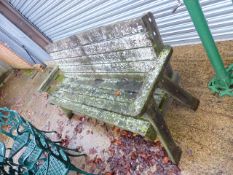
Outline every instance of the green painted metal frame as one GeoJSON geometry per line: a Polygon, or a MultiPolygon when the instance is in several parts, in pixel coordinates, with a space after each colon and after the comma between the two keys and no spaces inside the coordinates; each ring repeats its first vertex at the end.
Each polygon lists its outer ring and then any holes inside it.
{"type": "Polygon", "coordinates": [[[7,156],[6,158],[6,149],[7,151],[5,144],[2,142],[0,142],[0,174],[3,175],[16,175],[21,174],[19,175],[23,174],[23,171],[25,171],[25,168],[22,166],[13,162],[13,160],[8,158],[7,156]]]}
{"type": "Polygon", "coordinates": [[[217,93],[221,96],[226,96],[224,95],[233,96],[233,64],[232,64],[226,68],[225,69],[224,64],[216,45],[214,41],[213,37],[209,28],[206,20],[200,5],[199,0],[184,0],[184,3],[191,17],[195,27],[199,35],[206,52],[214,70],[216,74],[213,78],[209,83],[208,86],[211,91],[215,93],[217,93]]]}
{"type": "MultiPolygon", "coordinates": [[[[14,142],[9,154],[7,158],[6,156],[1,160],[4,161],[4,166],[17,166],[24,169],[22,175],[29,175],[30,173],[37,174],[45,174],[52,175],[57,172],[59,172],[65,175],[70,171],[73,171],[82,174],[89,175],[93,175],[82,170],[74,166],[71,162],[69,156],[76,157],[84,156],[85,154],[79,153],[77,149],[71,149],[61,146],[56,142],[52,141],[49,137],[46,136],[47,133],[51,133],[51,131],[42,131],[33,126],[30,122],[27,121],[16,112],[7,108],[0,108],[0,133],[5,135],[9,137],[14,140],[14,142]],[[26,148],[24,152],[21,156],[18,161],[19,165],[14,163],[13,160],[14,156],[20,151],[24,149],[22,148],[26,148]],[[40,160],[44,160],[44,164],[40,167],[35,166],[40,160]],[[40,149],[40,154],[33,158],[30,156],[35,156],[35,149],[37,153],[40,149]],[[45,159],[41,158],[42,154],[47,154],[47,157],[45,159]]],[[[4,146],[0,144],[0,151],[3,150],[4,152],[4,146]]],[[[12,172],[17,170],[12,167],[12,172]]]]}

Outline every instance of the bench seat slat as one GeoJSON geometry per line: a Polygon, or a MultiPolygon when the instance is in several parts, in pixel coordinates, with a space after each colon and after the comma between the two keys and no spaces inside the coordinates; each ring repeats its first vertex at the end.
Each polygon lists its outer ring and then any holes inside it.
{"type": "MultiPolygon", "coordinates": [[[[120,101],[124,101],[128,99],[130,101],[135,100],[135,99],[137,95],[137,90],[136,92],[131,90],[124,90],[122,87],[116,88],[113,87],[117,87],[112,84],[112,87],[107,87],[109,88],[104,87],[102,88],[99,86],[87,85],[81,84],[71,83],[69,84],[63,84],[58,88],[61,90],[66,92],[70,92],[70,93],[74,92],[74,94],[80,94],[92,96],[96,97],[100,97],[113,100],[120,101]],[[105,96],[107,97],[104,97],[105,96]]],[[[133,87],[133,85],[130,86],[133,87]]]]}
{"type": "Polygon", "coordinates": [[[101,109],[95,108],[77,103],[73,103],[72,101],[61,98],[51,97],[50,95],[49,101],[54,104],[62,106],[67,109],[72,110],[74,113],[79,114],[86,115],[88,116],[102,121],[119,127],[126,130],[148,137],[154,137],[150,139],[154,139],[156,138],[156,134],[151,125],[149,121],[143,120],[143,116],[142,116],[135,118],[128,116],[126,116],[115,113],[101,109]]]}
{"type": "Polygon", "coordinates": [[[123,102],[111,100],[109,99],[105,99],[106,97],[107,96],[103,94],[101,98],[101,96],[97,97],[84,95],[78,94],[62,91],[59,88],[59,90],[52,94],[52,96],[59,98],[68,99],[74,103],[77,103],[85,105],[92,107],[95,107],[100,109],[104,109],[110,111],[117,112],[121,114],[126,113],[129,109],[132,104],[132,102],[127,100],[128,101],[123,102]]]}
{"type": "Polygon", "coordinates": [[[124,91],[134,92],[138,92],[141,87],[143,82],[129,79],[110,79],[112,80],[106,79],[100,79],[92,78],[86,79],[70,78],[65,78],[65,79],[62,84],[61,87],[66,86],[77,87],[75,86],[87,85],[95,88],[113,90],[120,89],[124,91]]]}
{"type": "Polygon", "coordinates": [[[149,47],[153,46],[147,34],[143,33],[139,33],[139,34],[134,35],[108,41],[105,41],[88,45],[78,47],[50,53],[53,59],[65,58],[70,57],[75,57],[89,55],[101,54],[106,53],[127,50],[144,47],[149,47]]]}
{"type": "Polygon", "coordinates": [[[76,96],[81,95],[89,97],[99,98],[104,100],[104,99],[113,101],[125,103],[125,102],[129,103],[133,103],[135,99],[136,93],[132,93],[132,95],[130,95],[131,93],[126,92],[122,90],[115,89],[110,90],[106,89],[101,89],[92,87],[82,86],[84,87],[78,86],[80,87],[76,86],[75,88],[71,87],[72,88],[65,88],[63,87],[59,88],[59,91],[68,93],[76,96]],[[114,95],[116,94],[121,94],[119,95],[114,95]]]}
{"type": "Polygon", "coordinates": [[[112,90],[107,89],[103,89],[91,87],[85,86],[75,86],[77,87],[73,87],[67,88],[61,87],[58,89],[64,92],[70,93],[74,95],[82,95],[94,97],[103,99],[116,101],[121,102],[126,102],[124,101],[132,102],[133,104],[133,99],[134,101],[137,94],[132,92],[132,93],[121,90],[117,90],[111,89],[112,90]],[[119,92],[121,94],[118,96],[114,94],[116,94],[119,92]]]}
{"type": "Polygon", "coordinates": [[[75,47],[92,43],[99,42],[116,38],[120,38],[124,36],[131,35],[138,33],[145,32],[145,29],[144,24],[141,18],[134,18],[136,19],[131,19],[115,23],[111,25],[106,26],[102,26],[94,29],[88,30],[90,31],[81,32],[77,35],[72,36],[56,42],[47,46],[46,49],[49,53],[53,52],[66,49],[75,47]]]}

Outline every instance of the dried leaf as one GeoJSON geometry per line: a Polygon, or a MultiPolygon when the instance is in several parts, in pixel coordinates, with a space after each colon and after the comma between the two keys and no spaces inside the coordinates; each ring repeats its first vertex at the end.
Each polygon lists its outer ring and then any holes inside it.
{"type": "Polygon", "coordinates": [[[121,94],[121,92],[118,88],[116,91],[115,89],[114,96],[120,96],[121,94]]]}
{"type": "Polygon", "coordinates": [[[66,136],[64,137],[66,138],[61,140],[61,145],[65,147],[68,147],[69,143],[70,145],[70,140],[68,136],[66,136]]]}
{"type": "Polygon", "coordinates": [[[89,149],[89,154],[96,154],[97,152],[98,151],[94,148],[90,148],[92,149],[89,149]]]}
{"type": "Polygon", "coordinates": [[[166,155],[163,159],[163,163],[166,164],[169,162],[169,159],[166,155]]]}
{"type": "Polygon", "coordinates": [[[107,172],[103,175],[113,175],[115,174],[111,172],[107,172]]]}

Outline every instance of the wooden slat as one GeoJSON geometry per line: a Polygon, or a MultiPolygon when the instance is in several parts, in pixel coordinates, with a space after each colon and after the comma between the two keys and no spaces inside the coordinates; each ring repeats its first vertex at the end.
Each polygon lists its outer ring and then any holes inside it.
{"type": "MultiPolygon", "coordinates": [[[[91,84],[87,85],[70,82],[70,84],[63,84],[58,88],[62,91],[68,92],[76,94],[81,94],[91,96],[104,98],[112,100],[121,101],[119,102],[129,101],[133,102],[134,101],[131,101],[135,99],[137,95],[137,91],[129,90],[125,90],[121,87],[116,88],[116,84],[112,84],[112,87],[108,87],[104,86],[101,87],[97,85],[96,86],[91,84]]],[[[133,84],[130,86],[133,87],[133,84]]]]}
{"type": "Polygon", "coordinates": [[[80,95],[91,97],[99,98],[113,101],[122,102],[129,102],[133,103],[133,100],[136,98],[134,97],[138,94],[131,92],[133,93],[128,92],[118,89],[111,89],[113,90],[107,89],[101,89],[92,87],[84,86],[79,85],[81,86],[69,87],[61,87],[60,86],[59,91],[66,92],[75,96],[80,95]]]}
{"type": "Polygon", "coordinates": [[[147,72],[151,69],[155,67],[158,60],[156,60],[152,61],[128,62],[123,62],[107,64],[103,64],[77,65],[76,64],[72,65],[60,65],[60,69],[64,72],[84,72],[88,73],[97,72],[103,72],[101,73],[108,72],[108,73],[112,72],[116,73],[117,72],[138,72],[138,73],[142,72],[147,72]]]}
{"type": "Polygon", "coordinates": [[[57,105],[62,106],[67,109],[71,110],[75,113],[78,114],[87,115],[89,116],[110,124],[117,126],[121,128],[132,132],[137,133],[143,136],[147,136],[149,129],[151,126],[149,122],[145,120],[138,118],[137,119],[129,116],[126,116],[115,113],[108,111],[84,105],[78,103],[74,103],[68,100],[61,98],[50,97],[49,100],[52,103],[57,105]]]}
{"type": "Polygon", "coordinates": [[[118,79],[122,78],[123,80],[123,78],[128,79],[143,80],[144,76],[145,78],[145,73],[123,73],[125,72],[117,73],[110,73],[112,72],[104,73],[87,73],[71,72],[66,72],[64,75],[65,77],[70,78],[81,78],[83,79],[91,77],[99,79],[118,79]]]}
{"type": "Polygon", "coordinates": [[[69,57],[61,59],[55,59],[54,62],[56,62],[58,65],[81,64],[83,65],[92,63],[92,64],[120,62],[131,61],[153,60],[157,57],[156,56],[154,52],[154,48],[150,47],[145,47],[147,48],[140,48],[129,50],[120,51],[94,55],[90,55],[77,57],[72,57],[74,58],[69,57]]]}
{"type": "Polygon", "coordinates": [[[74,48],[51,53],[50,54],[53,59],[65,58],[70,57],[74,57],[90,55],[106,53],[111,52],[121,51],[126,50],[138,48],[143,47],[148,47],[152,46],[152,44],[148,37],[145,33],[140,33],[135,35],[134,35],[112,40],[100,42],[101,43],[95,43],[88,45],[83,46],[74,48]]]}
{"type": "Polygon", "coordinates": [[[128,102],[130,101],[121,102],[117,101],[109,100],[99,97],[92,97],[84,95],[67,92],[61,91],[59,88],[59,90],[53,93],[52,96],[58,98],[69,100],[74,103],[78,103],[84,105],[92,107],[95,107],[100,109],[104,109],[110,111],[116,112],[121,114],[125,114],[129,113],[129,107],[132,103],[128,102]]]}
{"type": "Polygon", "coordinates": [[[109,80],[103,79],[93,79],[89,77],[89,79],[83,79],[85,80],[80,79],[70,78],[66,78],[61,86],[70,86],[68,85],[77,86],[82,85],[86,86],[90,86],[101,89],[110,89],[108,90],[115,89],[121,89],[125,91],[134,92],[138,92],[141,87],[143,82],[141,81],[134,80],[120,79],[113,79],[109,80]]]}
{"type": "Polygon", "coordinates": [[[139,33],[146,31],[145,30],[143,22],[140,17],[135,19],[132,19],[124,21],[119,22],[105,26],[103,26],[83,32],[80,33],[56,42],[52,44],[48,45],[46,49],[49,53],[72,48],[79,46],[82,46],[87,44],[99,42],[123,37],[129,35],[131,35],[139,33]]]}

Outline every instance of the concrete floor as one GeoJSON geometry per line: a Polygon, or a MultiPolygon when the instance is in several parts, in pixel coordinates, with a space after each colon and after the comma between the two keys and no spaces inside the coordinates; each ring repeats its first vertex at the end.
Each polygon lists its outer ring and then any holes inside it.
{"type": "MultiPolygon", "coordinates": [[[[194,112],[177,103],[173,103],[169,111],[166,116],[166,120],[174,138],[183,151],[182,157],[179,166],[183,175],[229,175],[233,174],[233,97],[219,97],[210,93],[207,87],[207,83],[213,75],[213,71],[201,46],[196,45],[192,46],[177,47],[174,51],[172,62],[174,69],[180,72],[181,80],[181,85],[195,96],[199,98],[201,102],[198,110],[194,112]]],[[[63,137],[69,138],[71,143],[64,141],[64,144],[71,146],[80,146],[88,155],[88,159],[92,160],[98,155],[103,159],[109,156],[106,152],[111,144],[111,137],[116,137],[108,130],[117,130],[116,128],[112,128],[94,120],[88,120],[82,116],[76,117],[71,120],[67,120],[61,110],[55,106],[51,105],[47,103],[47,95],[36,92],[36,89],[43,80],[46,74],[38,74],[33,79],[29,78],[32,76],[31,72],[19,72],[14,74],[0,90],[0,105],[9,107],[18,111],[23,116],[29,120],[39,128],[47,130],[55,129],[61,133],[63,137]],[[113,135],[109,136],[110,132],[113,135]]],[[[225,64],[233,63],[233,41],[219,43],[219,47],[224,60],[225,64]]],[[[82,160],[75,163],[81,167],[84,167],[84,162],[89,160],[82,160]]],[[[140,174],[149,174],[148,171],[144,171],[140,174]]],[[[94,167],[85,167],[85,169],[89,170],[94,167]]],[[[149,169],[154,169],[152,165],[149,169]]]]}
{"type": "MultiPolygon", "coordinates": [[[[193,112],[179,105],[174,104],[166,116],[169,127],[174,137],[181,147],[183,151],[180,167],[183,173],[192,175],[197,174],[204,175],[202,174],[221,175],[219,174],[229,175],[233,174],[233,97],[219,97],[210,93],[207,87],[207,83],[213,77],[213,71],[205,53],[200,45],[196,45],[194,46],[188,46],[178,47],[174,49],[174,54],[172,64],[174,68],[180,72],[181,78],[181,85],[194,95],[200,99],[200,105],[197,111],[193,112]]],[[[218,43],[218,47],[226,65],[233,63],[233,41],[229,41],[227,42],[222,42],[218,43]]]]}

